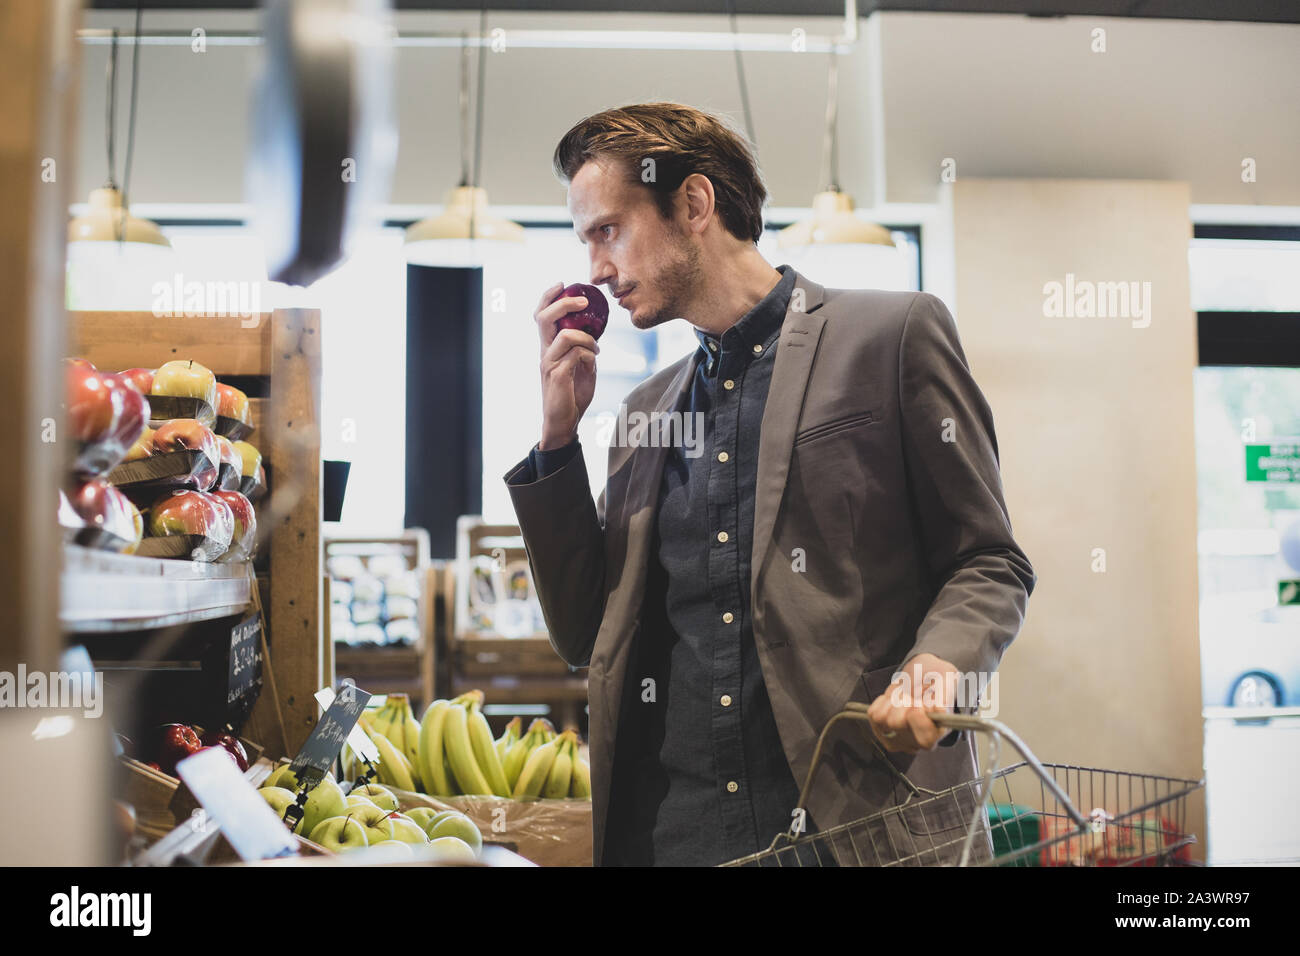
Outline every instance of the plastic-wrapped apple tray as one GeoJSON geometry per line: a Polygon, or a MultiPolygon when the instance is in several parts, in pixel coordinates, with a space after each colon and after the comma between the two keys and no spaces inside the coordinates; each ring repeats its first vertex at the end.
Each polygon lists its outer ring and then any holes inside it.
{"type": "Polygon", "coordinates": [[[112,469],[107,476],[107,480],[130,498],[138,507],[147,508],[158,498],[171,490],[199,490],[195,472],[201,469],[208,456],[200,449],[186,449],[123,462],[112,469]]]}
{"type": "Polygon", "coordinates": [[[159,395],[149,395],[148,399],[150,410],[150,427],[156,429],[166,422],[175,419],[193,419],[210,428],[216,424],[217,420],[215,409],[206,401],[200,398],[159,395]]]}

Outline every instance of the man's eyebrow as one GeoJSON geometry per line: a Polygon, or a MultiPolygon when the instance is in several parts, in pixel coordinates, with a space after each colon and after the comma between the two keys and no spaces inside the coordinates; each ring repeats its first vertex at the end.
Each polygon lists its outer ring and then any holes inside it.
{"type": "Polygon", "coordinates": [[[581,242],[585,243],[585,236],[599,228],[599,224],[604,223],[614,214],[610,213],[605,213],[592,218],[593,225],[589,226],[584,230],[578,230],[576,223],[575,230],[581,242]]]}

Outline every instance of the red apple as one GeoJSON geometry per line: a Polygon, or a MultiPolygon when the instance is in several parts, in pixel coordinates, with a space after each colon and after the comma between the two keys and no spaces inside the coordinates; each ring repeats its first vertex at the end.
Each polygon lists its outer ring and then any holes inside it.
{"type": "Polygon", "coordinates": [[[557,331],[568,328],[575,328],[586,332],[596,339],[602,335],[608,321],[608,303],[604,295],[597,287],[582,283],[568,285],[561,293],[560,298],[583,296],[588,301],[585,307],[560,317],[556,324],[557,331]]]}
{"type": "Polygon", "coordinates": [[[118,373],[145,396],[151,395],[155,373],[155,369],[141,368],[131,368],[118,373]]]}
{"type": "Polygon", "coordinates": [[[149,510],[149,533],[155,537],[175,535],[197,535],[208,539],[203,545],[195,549],[194,560],[213,561],[229,548],[234,524],[232,511],[227,504],[202,492],[179,490],[157,500],[149,510]]]}
{"type": "Polygon", "coordinates": [[[173,419],[160,426],[154,433],[152,448],[154,454],[162,454],[184,450],[201,450],[205,455],[194,466],[193,475],[200,490],[207,490],[214,485],[218,475],[220,452],[215,434],[206,426],[194,419],[173,419]]]}
{"type": "Polygon", "coordinates": [[[211,502],[217,514],[216,521],[208,530],[207,536],[215,542],[222,542],[222,547],[208,560],[214,560],[229,549],[234,540],[235,520],[233,508],[227,501],[208,492],[198,492],[211,502]]]}
{"type": "Polygon", "coordinates": [[[87,361],[82,359],[74,359],[67,362],[65,375],[67,400],[68,424],[74,438],[80,441],[90,443],[102,441],[108,437],[116,420],[121,414],[122,400],[110,382],[87,361]]]}
{"type": "Polygon", "coordinates": [[[123,376],[106,373],[101,373],[111,390],[120,394],[114,398],[121,406],[120,413],[112,428],[111,437],[115,445],[120,446],[123,455],[134,445],[148,426],[151,412],[147,398],[123,376]]]}
{"type": "Polygon", "coordinates": [[[201,750],[201,741],[191,726],[174,723],[162,726],[157,732],[155,754],[159,767],[164,772],[174,776],[177,762],[201,750]]]}
{"type": "Polygon", "coordinates": [[[246,751],[241,742],[231,733],[224,731],[207,731],[201,738],[201,742],[205,747],[218,747],[224,749],[233,757],[241,772],[246,771],[249,765],[246,751]]]}
{"type": "Polygon", "coordinates": [[[152,395],[195,398],[204,400],[215,410],[217,406],[216,377],[210,369],[192,360],[179,360],[166,363],[158,368],[154,374],[151,391],[152,395]]]}
{"type": "Polygon", "coordinates": [[[121,551],[135,543],[135,522],[133,507],[124,494],[102,479],[92,479],[72,489],[68,499],[71,508],[85,523],[85,530],[78,535],[77,541],[92,547],[121,551]]]}
{"type": "Polygon", "coordinates": [[[217,415],[233,419],[245,424],[250,424],[250,414],[248,397],[243,391],[222,383],[217,383],[217,415]]]}
{"type": "Polygon", "coordinates": [[[234,523],[230,549],[223,557],[222,561],[235,560],[244,560],[251,557],[256,539],[256,518],[254,509],[250,500],[238,491],[230,490],[216,490],[208,493],[212,497],[220,499],[231,509],[234,523]]]}

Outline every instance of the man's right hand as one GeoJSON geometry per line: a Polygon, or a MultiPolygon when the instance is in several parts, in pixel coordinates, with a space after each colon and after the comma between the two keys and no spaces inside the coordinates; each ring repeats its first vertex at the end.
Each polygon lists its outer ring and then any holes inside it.
{"type": "Polygon", "coordinates": [[[576,439],[578,423],[593,399],[596,379],[596,356],[600,348],[591,334],[575,329],[556,330],[556,322],[561,316],[586,306],[586,297],[559,297],[565,286],[559,282],[544,293],[534,314],[537,323],[541,347],[540,367],[543,405],[543,428],[539,449],[546,450],[561,447],[576,439]]]}

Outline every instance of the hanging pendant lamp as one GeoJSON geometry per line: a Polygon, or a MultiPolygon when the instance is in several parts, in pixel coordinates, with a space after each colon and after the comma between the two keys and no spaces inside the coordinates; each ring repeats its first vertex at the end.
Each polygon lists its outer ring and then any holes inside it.
{"type": "Polygon", "coordinates": [[[88,212],[69,221],[67,237],[69,242],[96,241],[112,241],[145,244],[170,248],[170,242],[153,222],[130,215],[125,196],[130,179],[133,153],[140,39],[140,11],[138,7],[134,40],[126,164],[123,189],[119,190],[114,179],[115,143],[117,31],[113,31],[107,67],[107,107],[106,132],[108,176],[104,186],[90,192],[88,212]]]}
{"type": "MultiPolygon", "coordinates": [[[[468,46],[462,41],[462,63],[459,104],[461,123],[462,173],[460,184],[445,195],[443,212],[413,224],[405,231],[405,256],[409,263],[436,265],[480,265],[488,250],[482,242],[522,244],[525,236],[523,227],[512,221],[494,216],[490,212],[486,190],[479,186],[483,105],[484,52],[480,45],[478,55],[477,114],[475,133],[474,172],[471,180],[468,150],[468,46]]],[[[480,36],[486,35],[486,10],[481,15],[480,36]]]]}
{"type": "Polygon", "coordinates": [[[851,196],[841,191],[838,185],[837,89],[838,55],[832,50],[829,69],[826,132],[824,144],[822,181],[827,187],[815,195],[812,204],[812,217],[789,226],[778,233],[778,244],[784,250],[795,250],[824,245],[854,245],[896,248],[890,232],[882,226],[859,218],[853,213],[854,203],[851,196]]]}

